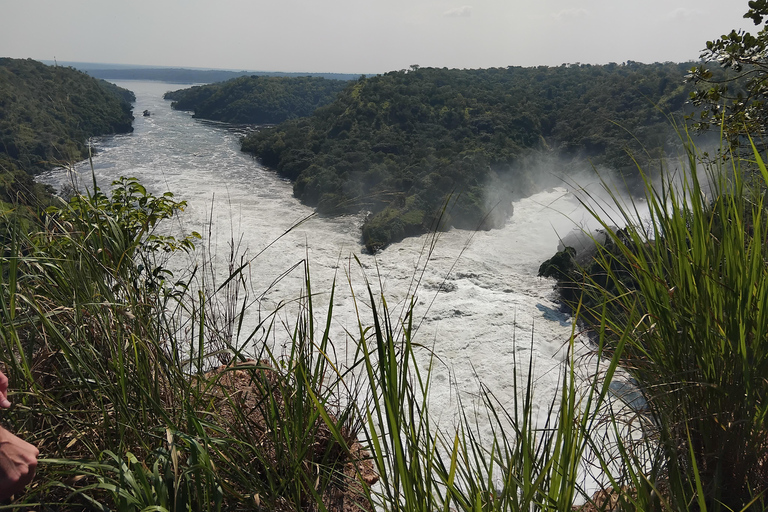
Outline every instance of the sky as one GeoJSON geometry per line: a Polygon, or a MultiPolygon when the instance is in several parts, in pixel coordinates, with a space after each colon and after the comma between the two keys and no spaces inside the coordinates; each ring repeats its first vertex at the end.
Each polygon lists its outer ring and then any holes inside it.
{"type": "Polygon", "coordinates": [[[360,73],[374,74],[407,68],[412,65],[457,68],[557,65],[565,63],[678,62],[697,60],[706,43],[733,29],[755,30],[753,23],[742,18],[748,7],[745,0],[268,0],[0,0],[0,56],[62,61],[265,71],[360,73]]]}

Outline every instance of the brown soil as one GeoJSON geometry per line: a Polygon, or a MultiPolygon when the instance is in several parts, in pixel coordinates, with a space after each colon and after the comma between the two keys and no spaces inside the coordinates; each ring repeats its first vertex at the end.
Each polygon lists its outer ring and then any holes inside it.
{"type": "Polygon", "coordinates": [[[635,489],[623,485],[618,492],[615,488],[600,490],[594,493],[590,502],[578,507],[573,507],[573,511],[586,512],[618,512],[630,510],[626,506],[627,496],[636,497],[636,493],[635,489]],[[621,505],[624,500],[624,506],[621,505]]]}
{"type": "MultiPolygon", "coordinates": [[[[218,413],[228,424],[228,428],[234,429],[245,427],[238,424],[237,415],[232,411],[233,403],[243,412],[247,412],[248,423],[246,427],[261,433],[264,447],[267,452],[274,449],[269,446],[272,442],[259,405],[264,402],[263,392],[266,388],[274,395],[280,392],[279,375],[266,362],[250,360],[243,362],[221,367],[207,374],[209,382],[216,382],[209,394],[216,402],[218,413]]],[[[342,469],[339,476],[323,495],[323,504],[331,512],[350,512],[373,511],[364,495],[364,486],[371,486],[379,480],[368,454],[352,433],[346,433],[347,447],[338,445],[337,463],[342,469]]],[[[318,420],[315,440],[312,452],[316,454],[326,453],[333,438],[331,432],[322,420],[318,420]]],[[[309,502],[306,509],[311,510],[316,508],[309,502]]],[[[254,497],[258,505],[259,498],[254,497]]]]}
{"type": "Polygon", "coordinates": [[[574,507],[574,510],[578,510],[580,512],[615,512],[619,510],[619,494],[615,491],[599,490],[592,496],[591,503],[587,503],[579,507],[574,507]]]}

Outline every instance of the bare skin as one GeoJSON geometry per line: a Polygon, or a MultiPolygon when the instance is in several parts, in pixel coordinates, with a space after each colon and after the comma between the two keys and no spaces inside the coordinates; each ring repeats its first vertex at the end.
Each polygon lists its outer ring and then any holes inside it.
{"type": "Polygon", "coordinates": [[[0,372],[0,408],[10,408],[11,404],[7,397],[7,393],[9,384],[9,380],[4,373],[0,372]]]}
{"type": "MultiPolygon", "coordinates": [[[[33,445],[19,438],[0,426],[0,500],[5,500],[16,494],[32,481],[37,464],[38,449],[33,445]]],[[[0,371],[0,408],[8,408],[11,404],[7,396],[8,378],[0,371]]]]}

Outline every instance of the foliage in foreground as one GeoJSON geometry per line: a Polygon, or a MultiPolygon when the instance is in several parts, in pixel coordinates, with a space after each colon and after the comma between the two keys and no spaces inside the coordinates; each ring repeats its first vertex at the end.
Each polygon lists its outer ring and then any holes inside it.
{"type": "MultiPolygon", "coordinates": [[[[121,179],[109,195],[100,191],[76,196],[69,205],[49,209],[45,230],[28,236],[24,230],[13,231],[0,261],[5,278],[0,298],[2,362],[13,384],[15,408],[7,415],[7,426],[40,447],[43,458],[34,484],[12,506],[82,510],[328,510],[385,508],[391,510],[434,509],[446,507],[525,510],[566,506],[578,496],[576,468],[588,441],[581,433],[592,414],[581,415],[571,372],[564,375],[563,400],[568,405],[550,427],[541,431],[531,420],[534,405],[531,367],[519,384],[525,392],[509,411],[486,391],[483,396],[498,437],[491,452],[484,451],[479,429],[465,417],[455,437],[433,432],[426,407],[430,373],[418,367],[411,306],[399,320],[389,313],[385,300],[371,291],[357,303],[372,310],[367,324],[362,315],[356,333],[357,359],[350,369],[342,369],[330,358],[332,310],[318,317],[307,272],[306,288],[296,304],[296,321],[285,330],[275,315],[268,315],[253,333],[225,332],[213,320],[218,293],[244,277],[236,272],[223,284],[211,289],[205,269],[199,269],[201,280],[174,284],[158,255],[189,247],[194,238],[180,239],[157,235],[153,228],[185,207],[168,194],[155,198],[133,179],[121,179]],[[234,340],[247,339],[254,357],[247,359],[234,340]],[[286,353],[273,354],[268,347],[280,345],[289,340],[286,353]],[[374,487],[370,469],[375,468],[383,482],[374,487]],[[229,365],[214,369],[219,360],[229,360],[229,365]],[[355,440],[363,439],[367,454],[355,440]]],[[[586,411],[595,411],[607,389],[606,383],[588,404],[586,411]]],[[[248,311],[244,306],[231,317],[235,326],[248,311]]]]}
{"type": "MultiPolygon", "coordinates": [[[[357,302],[360,312],[357,330],[348,334],[357,352],[350,369],[331,359],[333,310],[318,312],[306,263],[298,266],[307,277],[291,323],[268,314],[253,333],[237,331],[250,299],[235,302],[231,330],[223,329],[216,316],[230,284],[243,284],[245,276],[236,270],[225,283],[212,286],[210,269],[200,268],[185,283],[175,283],[158,257],[168,251],[189,249],[193,240],[159,236],[153,229],[185,206],[168,194],[155,198],[134,180],[119,180],[109,196],[97,190],[49,211],[44,231],[31,235],[12,227],[0,263],[4,278],[0,296],[2,361],[17,391],[7,425],[40,447],[43,458],[35,484],[13,506],[83,510],[342,510],[345,506],[391,510],[564,510],[591,497],[582,482],[587,463],[600,469],[603,482],[625,510],[762,510],[765,485],[765,381],[768,278],[763,193],[768,173],[757,154],[754,161],[710,176],[708,189],[694,175],[682,186],[647,187],[651,218],[638,221],[631,207],[619,213],[630,224],[620,233],[609,230],[613,252],[600,249],[596,260],[606,269],[602,281],[585,278],[583,287],[613,306],[600,309],[593,358],[576,358],[576,334],[569,340],[559,396],[550,406],[549,422],[536,424],[533,362],[519,360],[510,378],[517,391],[514,403],[501,403],[483,386],[474,412],[464,403],[454,431],[435,430],[428,415],[431,360],[416,339],[412,304],[397,317],[370,285],[357,302]],[[647,404],[616,407],[619,361],[638,384],[647,404]],[[475,414],[488,415],[492,434],[489,439],[476,422],[475,414]],[[632,276],[637,288],[625,288],[618,270],[632,276]],[[286,343],[287,351],[275,354],[268,348],[286,343]],[[372,486],[371,465],[381,481],[372,486]]],[[[619,222],[598,211],[606,226],[619,222]]],[[[688,164],[699,165],[693,152],[688,164]]]]}
{"type": "Polygon", "coordinates": [[[767,505],[768,427],[766,423],[768,384],[764,377],[768,369],[768,255],[765,193],[768,175],[762,159],[754,146],[751,160],[723,159],[702,169],[700,157],[691,147],[681,176],[666,175],[663,182],[655,187],[648,183],[647,210],[615,200],[610,209],[592,211],[602,221],[609,240],[598,248],[592,264],[582,268],[573,261],[574,249],[567,249],[541,267],[543,272],[557,273],[564,299],[590,307],[581,317],[614,340],[630,331],[619,362],[636,381],[644,395],[649,423],[646,433],[656,452],[645,483],[666,498],[673,509],[740,510],[745,507],[763,511],[767,505]],[[614,225],[627,225],[619,231],[614,225]]]}
{"type": "MultiPolygon", "coordinates": [[[[12,228],[1,260],[4,283],[0,302],[3,312],[0,333],[3,363],[17,393],[13,398],[17,406],[7,417],[9,427],[40,447],[43,458],[37,481],[18,502],[44,509],[50,504],[73,509],[125,510],[219,510],[245,506],[275,510],[316,510],[331,501],[355,477],[348,446],[354,437],[348,412],[325,403],[333,386],[323,358],[313,351],[322,350],[328,339],[315,342],[314,324],[302,327],[298,321],[291,352],[276,359],[266,349],[257,351],[258,358],[248,361],[236,350],[209,352],[206,346],[230,347],[207,318],[216,295],[205,282],[172,283],[159,257],[169,252],[189,249],[197,234],[181,239],[157,234],[156,224],[173,216],[185,207],[168,193],[156,198],[133,179],[120,179],[109,196],[96,189],[48,212],[43,231],[31,234],[12,228]],[[219,357],[234,359],[231,366],[210,373],[219,357]]],[[[265,342],[275,331],[272,315],[259,327],[265,342]]],[[[303,316],[313,317],[311,295],[299,300],[303,316]]]]}
{"type": "MultiPolygon", "coordinates": [[[[652,418],[658,427],[658,441],[670,488],[690,489],[698,485],[698,502],[711,510],[738,510],[756,500],[755,509],[765,510],[768,490],[767,406],[768,382],[763,378],[768,370],[768,244],[765,196],[768,173],[756,149],[753,162],[729,160],[733,168],[711,168],[704,187],[697,177],[695,155],[689,154],[690,176],[680,189],[667,182],[649,198],[650,220],[633,225],[622,238],[613,238],[627,266],[619,272],[607,272],[615,291],[608,299],[617,304],[603,320],[609,330],[633,328],[633,337],[624,354],[623,363],[644,389],[652,418]],[[627,288],[619,273],[628,272],[636,283],[635,289],[627,288]]],[[[608,269],[610,258],[602,261],[608,269]]]]}

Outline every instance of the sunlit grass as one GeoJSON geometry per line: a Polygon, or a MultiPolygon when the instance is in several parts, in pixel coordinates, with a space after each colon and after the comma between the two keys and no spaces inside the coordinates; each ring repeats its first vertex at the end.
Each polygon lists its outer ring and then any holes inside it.
{"type": "MultiPolygon", "coordinates": [[[[608,493],[626,510],[762,509],[766,485],[765,378],[768,373],[768,283],[764,192],[768,174],[758,153],[752,161],[726,160],[708,164],[705,184],[699,181],[700,158],[691,146],[683,185],[647,183],[647,218],[617,199],[614,206],[626,227],[617,232],[602,211],[592,210],[609,234],[609,242],[598,249],[591,276],[579,283],[589,300],[575,305],[577,317],[594,319],[590,358],[578,357],[578,322],[563,348],[567,353],[556,398],[544,407],[537,403],[532,359],[516,360],[508,375],[516,391],[512,403],[501,403],[486,383],[481,383],[477,411],[462,403],[454,430],[436,429],[428,406],[434,360],[417,338],[414,301],[394,313],[373,284],[356,298],[357,326],[348,336],[356,350],[347,367],[337,363],[331,333],[337,284],[322,292],[330,297],[325,313],[317,311],[308,262],[299,263],[304,287],[290,308],[269,312],[251,333],[240,332],[248,312],[243,261],[234,249],[229,253],[230,276],[218,283],[206,264],[190,274],[202,283],[177,283],[156,256],[190,248],[195,238],[176,239],[157,235],[153,228],[185,206],[169,195],[154,197],[133,180],[121,180],[109,196],[97,190],[47,212],[38,230],[23,229],[10,217],[4,221],[0,337],[3,364],[16,392],[5,424],[39,447],[43,458],[34,484],[11,505],[45,510],[54,502],[59,509],[144,510],[341,510],[342,506],[387,510],[564,510],[592,498],[583,485],[587,466],[596,467],[608,493]],[[620,414],[611,385],[618,371],[632,375],[645,399],[644,407],[626,406],[620,414]],[[489,419],[490,440],[476,423],[476,411],[489,419]],[[549,412],[546,424],[536,423],[536,405],[549,412]]],[[[533,343],[510,334],[510,344],[533,343]]]]}

